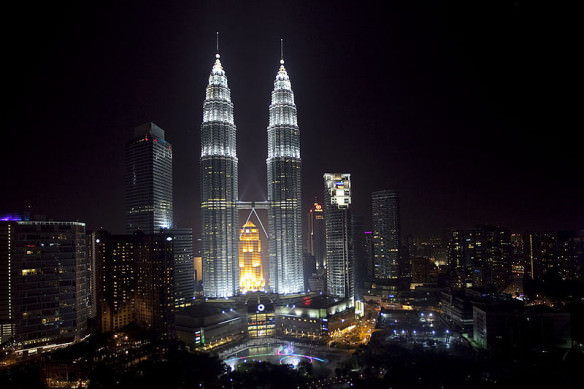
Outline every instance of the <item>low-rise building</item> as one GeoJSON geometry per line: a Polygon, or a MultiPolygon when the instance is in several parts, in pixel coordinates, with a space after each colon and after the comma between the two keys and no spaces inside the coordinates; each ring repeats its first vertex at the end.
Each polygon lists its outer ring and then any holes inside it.
{"type": "Polygon", "coordinates": [[[498,353],[506,354],[528,352],[548,352],[560,349],[569,349],[572,345],[571,332],[570,313],[566,311],[555,310],[545,305],[526,307],[520,302],[513,301],[509,302],[502,302],[475,304],[473,308],[473,340],[480,347],[498,353]]]}

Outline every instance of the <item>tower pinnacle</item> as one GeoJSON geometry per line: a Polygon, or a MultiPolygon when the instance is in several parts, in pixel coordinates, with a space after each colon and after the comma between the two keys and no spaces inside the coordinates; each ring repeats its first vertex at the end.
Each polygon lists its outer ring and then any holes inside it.
{"type": "Polygon", "coordinates": [[[281,55],[280,64],[283,65],[284,63],[283,48],[283,39],[281,39],[281,55]]]}

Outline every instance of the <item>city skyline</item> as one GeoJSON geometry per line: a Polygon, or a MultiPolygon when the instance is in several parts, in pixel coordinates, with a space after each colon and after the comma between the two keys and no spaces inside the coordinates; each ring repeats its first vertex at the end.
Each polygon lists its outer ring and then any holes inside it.
{"type": "Polygon", "coordinates": [[[7,121],[9,128],[26,129],[9,134],[11,147],[5,157],[11,191],[4,191],[1,202],[6,211],[21,211],[31,204],[33,213],[86,222],[90,230],[101,226],[114,233],[124,231],[123,148],[136,125],[151,121],[163,128],[174,147],[175,226],[192,228],[199,235],[197,158],[202,101],[210,57],[214,52],[216,30],[221,33],[221,50],[230,79],[238,131],[241,201],[265,198],[265,131],[274,63],[280,55],[280,41],[283,37],[287,70],[294,75],[303,153],[303,214],[321,193],[320,177],[324,171],[350,171],[358,191],[354,195],[355,213],[365,217],[370,227],[369,197],[372,191],[391,189],[402,193],[402,233],[420,235],[440,234],[445,227],[483,223],[503,225],[515,230],[549,230],[582,228],[584,188],[578,177],[577,145],[569,139],[569,127],[553,126],[543,136],[531,129],[523,115],[524,106],[543,94],[527,95],[534,88],[525,81],[542,63],[525,68],[532,41],[521,42],[519,5],[474,6],[449,3],[451,14],[433,4],[414,9],[404,4],[382,12],[369,3],[358,9],[287,5],[285,13],[262,7],[196,5],[164,9],[148,3],[88,8],[49,9],[51,24],[39,17],[26,26],[36,33],[25,51],[15,46],[14,65],[22,83],[8,85],[17,107],[7,121]],[[244,15],[246,23],[232,23],[244,15]],[[36,114],[24,115],[32,106],[36,114]]]}

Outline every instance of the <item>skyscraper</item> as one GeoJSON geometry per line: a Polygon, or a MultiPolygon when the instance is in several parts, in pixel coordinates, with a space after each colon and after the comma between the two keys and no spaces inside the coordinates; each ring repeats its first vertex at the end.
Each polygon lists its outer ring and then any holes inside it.
{"type": "Polygon", "coordinates": [[[203,108],[203,119],[201,127],[201,224],[203,283],[203,291],[205,296],[214,298],[231,296],[237,293],[239,288],[238,247],[238,215],[237,211],[238,191],[238,160],[236,154],[236,127],[234,123],[232,103],[225,73],[220,60],[220,55],[216,53],[216,59],[211,71],[203,108]]]}
{"type": "Polygon", "coordinates": [[[174,274],[174,296],[175,307],[180,308],[191,305],[193,301],[195,287],[193,246],[192,235],[192,228],[173,228],[170,232],[173,238],[174,274]]]}
{"type": "Polygon", "coordinates": [[[372,192],[372,212],[373,234],[374,260],[374,278],[377,283],[384,284],[390,284],[396,287],[399,276],[399,256],[400,234],[399,207],[399,196],[397,192],[389,190],[372,192]]]}
{"type": "Polygon", "coordinates": [[[324,196],[326,236],[326,256],[327,294],[331,297],[342,299],[354,299],[354,257],[351,212],[351,185],[350,174],[336,173],[324,173],[324,196]]]}
{"type": "Polygon", "coordinates": [[[150,121],[135,128],[134,137],[126,146],[126,231],[131,233],[138,229],[146,233],[158,233],[161,228],[166,229],[171,228],[173,224],[172,167],[172,147],[165,139],[165,131],[150,121]]]}
{"type": "MultiPolygon", "coordinates": [[[[175,304],[175,285],[174,281],[176,252],[180,252],[184,243],[179,240],[186,235],[190,246],[190,228],[182,234],[165,230],[157,234],[145,234],[140,231],[125,235],[112,235],[103,230],[94,233],[95,249],[96,277],[98,281],[97,297],[99,328],[102,332],[116,331],[135,321],[147,328],[155,330],[164,336],[173,336],[175,304]]],[[[185,295],[178,292],[179,299],[185,295]]]]}
{"type": "Polygon", "coordinates": [[[77,222],[39,221],[14,221],[0,221],[0,344],[12,339],[17,348],[32,348],[43,345],[64,343],[80,339],[87,331],[87,310],[90,301],[86,244],[85,224],[77,222]]]}
{"type": "Polygon", "coordinates": [[[269,264],[270,288],[274,293],[296,293],[304,290],[302,246],[301,185],[300,135],[297,120],[297,113],[290,81],[282,58],[274,84],[269,112],[267,174],[268,200],[270,205],[268,221],[270,238],[270,245],[269,250],[270,260],[269,264]]]}
{"type": "Polygon", "coordinates": [[[325,245],[325,230],[324,211],[321,205],[315,202],[313,206],[308,213],[308,233],[307,250],[310,255],[314,256],[316,263],[317,272],[324,268],[326,246],[325,245]]]}
{"type": "Polygon", "coordinates": [[[174,238],[170,233],[143,235],[137,233],[135,241],[136,283],[135,305],[136,309],[136,321],[146,328],[154,330],[165,337],[174,337],[175,333],[174,272],[174,238]]]}
{"type": "Polygon", "coordinates": [[[95,274],[98,287],[96,292],[98,327],[101,332],[108,332],[117,331],[135,320],[135,298],[137,275],[137,265],[135,255],[136,239],[135,234],[129,235],[111,235],[107,231],[101,230],[93,233],[96,270],[95,274]]]}
{"type": "Polygon", "coordinates": [[[511,234],[507,229],[493,226],[478,226],[472,229],[456,230],[450,231],[449,248],[449,266],[451,274],[451,285],[455,287],[481,287],[494,286],[500,291],[511,281],[511,259],[512,255],[511,234]]]}

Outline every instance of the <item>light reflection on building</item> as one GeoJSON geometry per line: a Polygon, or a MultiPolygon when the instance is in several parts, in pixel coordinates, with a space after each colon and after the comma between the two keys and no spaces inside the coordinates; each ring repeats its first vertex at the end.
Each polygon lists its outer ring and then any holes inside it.
{"type": "Polygon", "coordinates": [[[261,245],[258,227],[250,221],[247,221],[240,232],[239,257],[240,279],[239,283],[241,292],[245,293],[249,291],[259,291],[264,289],[265,283],[263,276],[261,257],[261,245]]]}

